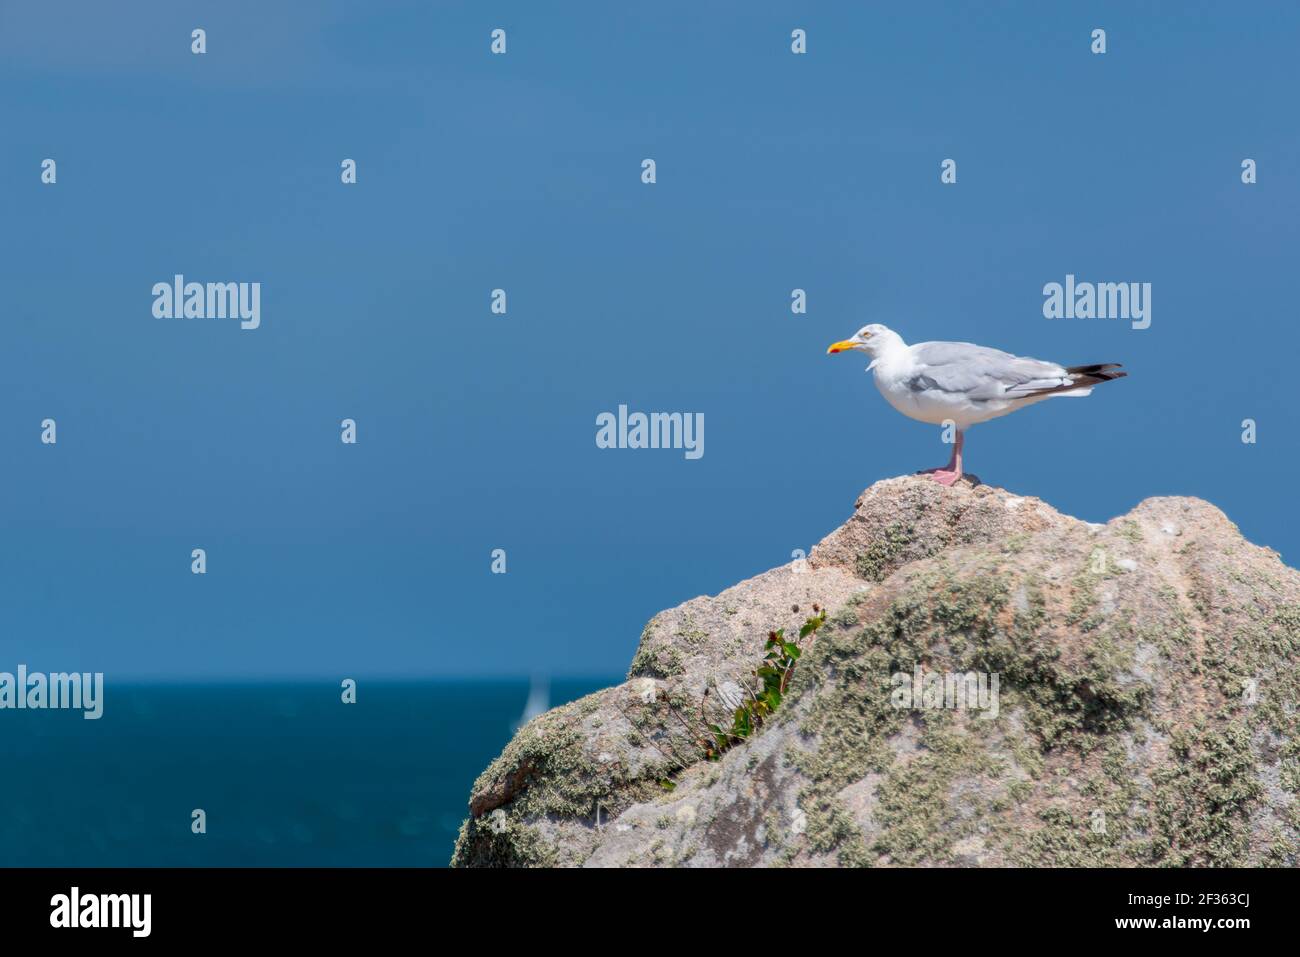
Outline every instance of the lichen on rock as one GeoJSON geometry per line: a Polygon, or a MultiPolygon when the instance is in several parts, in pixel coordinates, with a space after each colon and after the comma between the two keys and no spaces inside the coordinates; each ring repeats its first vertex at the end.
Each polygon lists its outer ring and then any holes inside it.
{"type": "Polygon", "coordinates": [[[1269,550],[1250,545],[1219,510],[1194,498],[1154,498],[1103,526],[1062,515],[1040,501],[978,484],[944,488],[920,477],[883,480],[862,493],[849,520],[815,547],[806,563],[784,566],[657,615],[646,627],[626,681],[531,721],[475,783],[452,864],[466,866],[894,866],[903,865],[1028,866],[1295,865],[1300,862],[1300,576],[1269,550]],[[830,615],[799,663],[780,710],[753,736],[712,762],[691,746],[673,717],[711,688],[733,687],[751,677],[769,630],[795,629],[815,601],[830,615]],[[938,675],[959,688],[964,675],[997,677],[995,710],[898,700],[900,687],[917,687],[938,675]]]}

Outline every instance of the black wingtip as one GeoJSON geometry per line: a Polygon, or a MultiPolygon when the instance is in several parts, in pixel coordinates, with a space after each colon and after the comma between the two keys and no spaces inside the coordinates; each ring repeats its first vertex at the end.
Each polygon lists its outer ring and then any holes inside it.
{"type": "Polygon", "coordinates": [[[1025,398],[1038,398],[1056,394],[1067,393],[1094,386],[1103,382],[1125,377],[1129,374],[1125,372],[1113,371],[1117,367],[1116,363],[1105,366],[1094,366],[1076,367],[1076,369],[1094,369],[1100,371],[1088,372],[1077,372],[1070,369],[1071,381],[1065,384],[1046,389],[1023,394],[1025,398]]]}
{"type": "Polygon", "coordinates": [[[1070,374],[1089,375],[1097,375],[1113,369],[1121,368],[1123,364],[1113,363],[1106,363],[1102,364],[1096,364],[1075,366],[1066,368],[1066,372],[1070,374]]]}
{"type": "Polygon", "coordinates": [[[1074,378],[1072,388],[1076,388],[1084,386],[1090,386],[1117,379],[1127,377],[1128,373],[1120,371],[1103,370],[1095,372],[1079,374],[1074,378]]]}

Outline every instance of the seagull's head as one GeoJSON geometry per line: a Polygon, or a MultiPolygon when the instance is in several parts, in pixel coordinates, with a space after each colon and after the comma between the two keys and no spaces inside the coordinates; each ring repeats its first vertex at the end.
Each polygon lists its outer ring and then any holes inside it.
{"type": "Polygon", "coordinates": [[[848,351],[860,351],[876,358],[885,347],[902,343],[901,337],[884,325],[876,323],[865,326],[848,339],[832,343],[827,350],[827,355],[848,351]]]}

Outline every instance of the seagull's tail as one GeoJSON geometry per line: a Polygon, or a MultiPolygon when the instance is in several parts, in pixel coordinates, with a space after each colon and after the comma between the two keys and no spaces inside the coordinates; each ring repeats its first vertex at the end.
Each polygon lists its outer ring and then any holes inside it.
{"type": "Polygon", "coordinates": [[[1098,384],[1127,376],[1127,372],[1117,371],[1121,366],[1113,363],[1075,366],[1065,368],[1070,380],[1068,383],[1030,393],[1034,398],[1051,396],[1080,397],[1090,395],[1093,386],[1098,384]]]}
{"type": "Polygon", "coordinates": [[[1116,373],[1109,371],[1123,367],[1120,364],[1095,364],[1070,367],[1066,367],[1066,372],[1072,375],[1093,376],[1102,382],[1128,375],[1122,372],[1116,373]]]}

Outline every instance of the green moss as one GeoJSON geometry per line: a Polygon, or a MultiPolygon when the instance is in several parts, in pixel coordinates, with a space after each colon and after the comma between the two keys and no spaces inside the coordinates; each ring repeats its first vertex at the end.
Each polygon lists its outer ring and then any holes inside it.
{"type": "MultiPolygon", "coordinates": [[[[1151,690],[1126,673],[1132,657],[1108,635],[1100,635],[1082,661],[1068,664],[1061,660],[1059,639],[1049,630],[1043,588],[1031,571],[1002,568],[995,559],[987,558],[963,568],[941,560],[911,578],[896,599],[864,628],[832,627],[824,632],[792,684],[791,695],[810,700],[802,726],[810,747],[792,753],[792,761],[810,781],[799,801],[808,810],[810,839],[818,850],[833,849],[849,860],[870,860],[880,855],[898,864],[952,863],[952,843],[974,834],[967,823],[996,818],[995,806],[1009,808],[1028,800],[1037,785],[1008,775],[1012,762],[1031,777],[1043,774],[1045,756],[1067,748],[1087,753],[1104,735],[1127,728],[1143,713],[1151,690]],[[998,674],[1001,716],[995,721],[945,710],[902,711],[890,701],[893,673],[910,673],[918,662],[928,671],[998,674]],[[841,789],[873,772],[884,776],[877,789],[874,819],[880,830],[869,848],[835,797],[841,789]],[[908,722],[916,729],[917,747],[904,758],[895,754],[890,741],[899,742],[908,722]],[[971,781],[983,783],[956,800],[952,789],[971,781]],[[1019,609],[1011,607],[1009,597],[1016,588],[1024,594],[1019,609]],[[1015,729],[1006,723],[1010,712],[1018,716],[1015,729]]],[[[1070,846],[1061,835],[1043,837],[1070,846]]],[[[980,835],[997,845],[996,833],[980,835]]],[[[1080,837],[1084,851],[1094,838],[1080,837]]]]}
{"type": "Polygon", "coordinates": [[[1005,553],[1014,555],[1020,553],[1027,545],[1031,537],[1028,533],[1019,532],[1011,535],[1002,542],[1002,548],[1005,553]]]}
{"type": "MultiPolygon", "coordinates": [[[[545,855],[534,851],[536,834],[530,823],[546,817],[594,822],[598,804],[605,819],[615,816],[632,804],[659,796],[658,780],[671,769],[669,761],[644,767],[634,776],[622,762],[601,763],[588,756],[582,724],[598,703],[592,695],[546,713],[523,728],[474,784],[475,795],[493,795],[460,833],[453,864],[496,864],[502,866],[540,862],[545,855]]],[[[657,729],[653,716],[634,715],[642,720],[642,735],[653,735],[657,729]]]]}
{"type": "Polygon", "coordinates": [[[627,678],[645,676],[665,679],[680,675],[684,672],[683,655],[676,645],[654,642],[652,629],[648,626],[642,634],[638,648],[629,668],[627,678]]]}
{"type": "Polygon", "coordinates": [[[1088,631],[1102,623],[1101,616],[1092,614],[1098,603],[1095,585],[1100,578],[1088,572],[1075,577],[1072,583],[1071,601],[1064,620],[1066,625],[1079,625],[1081,630],[1088,631]]]}
{"type": "Polygon", "coordinates": [[[910,760],[895,762],[878,789],[875,819],[881,830],[873,845],[873,852],[887,856],[891,863],[900,865],[953,864],[953,844],[976,833],[977,825],[989,812],[978,789],[963,789],[959,800],[953,794],[959,782],[979,780],[991,771],[986,750],[959,723],[953,712],[927,712],[920,750],[910,760]]]}
{"type": "Polygon", "coordinates": [[[467,820],[461,825],[451,865],[463,867],[553,867],[560,862],[554,845],[546,841],[536,829],[520,821],[517,816],[502,811],[500,815],[467,820]]]}
{"type": "Polygon", "coordinates": [[[699,649],[707,644],[709,636],[708,632],[694,626],[694,621],[688,616],[681,627],[675,634],[675,638],[679,639],[679,642],[675,642],[674,646],[679,643],[685,644],[688,648],[699,649]]]}
{"type": "Polygon", "coordinates": [[[893,569],[899,556],[914,539],[915,529],[912,524],[894,523],[887,527],[882,536],[872,541],[865,551],[857,556],[855,566],[858,575],[868,580],[878,582],[883,580],[893,569]]]}
{"type": "Polygon", "coordinates": [[[772,848],[779,853],[785,849],[785,843],[784,836],[786,832],[780,808],[772,805],[762,816],[763,828],[763,836],[765,845],[772,848]]]}
{"type": "Polygon", "coordinates": [[[871,861],[869,850],[861,832],[847,810],[835,798],[812,802],[807,811],[807,824],[805,833],[810,849],[817,853],[834,853],[841,866],[861,867],[870,865],[871,861]]]}
{"type": "Polygon", "coordinates": [[[1135,520],[1125,520],[1119,523],[1117,531],[1120,536],[1130,542],[1137,543],[1144,541],[1144,535],[1140,526],[1135,520]]]}
{"type": "Polygon", "coordinates": [[[850,628],[860,623],[860,619],[854,608],[850,607],[846,605],[840,608],[830,620],[832,624],[842,628],[850,628]]]}
{"type": "Polygon", "coordinates": [[[1050,804],[1035,811],[1033,827],[1001,833],[1001,847],[1007,859],[1018,866],[1039,867],[1098,867],[1137,863],[1144,858],[1148,825],[1147,813],[1142,801],[1143,792],[1128,763],[1124,742],[1116,736],[1103,743],[1104,753],[1099,764],[1079,765],[1073,761],[1057,768],[1058,776],[1076,782],[1077,796],[1066,789],[1055,789],[1050,804]]]}
{"type": "Polygon", "coordinates": [[[1172,761],[1152,774],[1156,792],[1153,804],[1158,840],[1152,845],[1153,863],[1177,866],[1239,866],[1248,859],[1251,812],[1264,791],[1256,776],[1250,729],[1241,721],[1235,721],[1220,729],[1205,727],[1175,734],[1170,744],[1172,761]]]}
{"type": "Polygon", "coordinates": [[[1068,808],[1058,805],[1041,808],[1036,814],[1037,824],[1025,837],[1024,846],[1016,856],[1020,863],[1036,862],[1033,866],[1100,866],[1104,861],[1104,857],[1091,852],[1087,842],[1092,834],[1087,821],[1077,819],[1068,808]]]}

